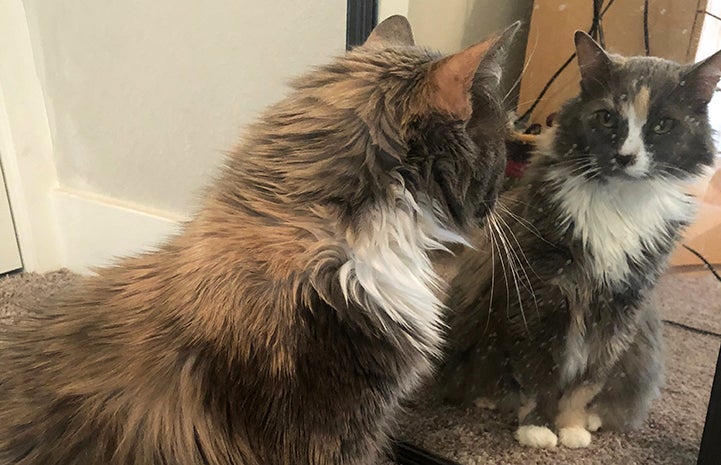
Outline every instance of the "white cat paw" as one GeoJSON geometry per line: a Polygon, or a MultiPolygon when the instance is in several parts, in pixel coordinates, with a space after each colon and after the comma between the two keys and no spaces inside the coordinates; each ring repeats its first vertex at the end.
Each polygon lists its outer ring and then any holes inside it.
{"type": "Polygon", "coordinates": [[[567,428],[561,428],[559,431],[559,440],[562,445],[569,448],[585,448],[589,446],[591,442],[591,433],[585,429],[580,427],[571,427],[567,428]]]}
{"type": "Polygon", "coordinates": [[[595,432],[599,430],[602,425],[602,419],[598,414],[592,413],[588,415],[586,429],[591,432],[595,432]]]}
{"type": "Polygon", "coordinates": [[[474,402],[474,405],[478,408],[484,410],[496,410],[496,403],[492,400],[488,398],[483,397],[479,397],[481,398],[477,398],[474,402]]]}
{"type": "Polygon", "coordinates": [[[525,426],[520,426],[515,433],[515,437],[520,444],[531,447],[548,449],[555,448],[558,442],[558,438],[555,433],[548,428],[541,426],[527,425],[525,426]]]}

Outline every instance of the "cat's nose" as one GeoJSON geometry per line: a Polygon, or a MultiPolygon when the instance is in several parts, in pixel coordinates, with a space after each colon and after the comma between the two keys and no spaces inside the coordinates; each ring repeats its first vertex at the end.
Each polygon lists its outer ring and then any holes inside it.
{"type": "Polygon", "coordinates": [[[614,159],[619,166],[622,167],[626,167],[634,164],[636,160],[636,155],[631,154],[627,155],[619,154],[614,155],[614,159]]]}

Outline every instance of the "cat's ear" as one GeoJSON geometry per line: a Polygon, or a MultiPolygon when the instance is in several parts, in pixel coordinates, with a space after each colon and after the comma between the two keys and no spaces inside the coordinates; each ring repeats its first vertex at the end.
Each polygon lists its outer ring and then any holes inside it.
{"type": "Polygon", "coordinates": [[[721,51],[719,51],[700,62],[692,66],[688,72],[682,78],[682,90],[692,101],[705,105],[709,103],[715,91],[721,75],[721,51]]]}
{"type": "Polygon", "coordinates": [[[487,89],[497,90],[501,83],[501,79],[503,75],[510,48],[517,33],[521,25],[521,20],[514,23],[499,34],[497,39],[482,60],[476,74],[476,81],[481,83],[487,89]]]}
{"type": "Polygon", "coordinates": [[[408,20],[403,15],[394,15],[389,17],[376,26],[370,34],[368,38],[363,45],[366,46],[383,46],[394,45],[411,46],[415,45],[411,26],[408,20]]]}
{"type": "Polygon", "coordinates": [[[503,51],[515,34],[520,23],[517,22],[501,33],[488,38],[457,53],[446,57],[434,63],[430,71],[431,89],[430,101],[434,108],[457,118],[464,120],[469,118],[472,112],[472,106],[470,92],[476,74],[483,60],[497,55],[501,56],[503,51]]]}
{"type": "Polygon", "coordinates": [[[592,92],[602,86],[609,75],[612,61],[600,45],[595,42],[588,34],[582,31],[576,31],[574,37],[577,59],[581,76],[581,87],[584,92],[592,92]]]}

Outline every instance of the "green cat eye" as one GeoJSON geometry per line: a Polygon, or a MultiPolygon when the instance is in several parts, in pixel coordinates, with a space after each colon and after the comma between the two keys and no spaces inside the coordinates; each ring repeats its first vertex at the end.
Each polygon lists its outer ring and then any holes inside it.
{"type": "Polygon", "coordinates": [[[667,117],[661,119],[654,125],[653,130],[656,134],[666,134],[672,130],[676,122],[672,119],[667,117]]]}
{"type": "Polygon", "coordinates": [[[615,126],[617,121],[617,117],[607,110],[600,110],[594,113],[594,117],[598,124],[602,126],[607,128],[611,128],[615,126]]]}

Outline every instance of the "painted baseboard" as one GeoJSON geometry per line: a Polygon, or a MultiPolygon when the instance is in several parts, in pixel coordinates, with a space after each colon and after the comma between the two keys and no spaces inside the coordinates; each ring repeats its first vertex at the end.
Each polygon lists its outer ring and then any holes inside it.
{"type": "Polygon", "coordinates": [[[63,266],[73,271],[84,274],[90,274],[93,267],[106,266],[111,264],[119,258],[150,250],[169,236],[179,231],[180,225],[186,218],[167,212],[154,210],[89,192],[58,188],[52,194],[58,221],[63,266]]]}

